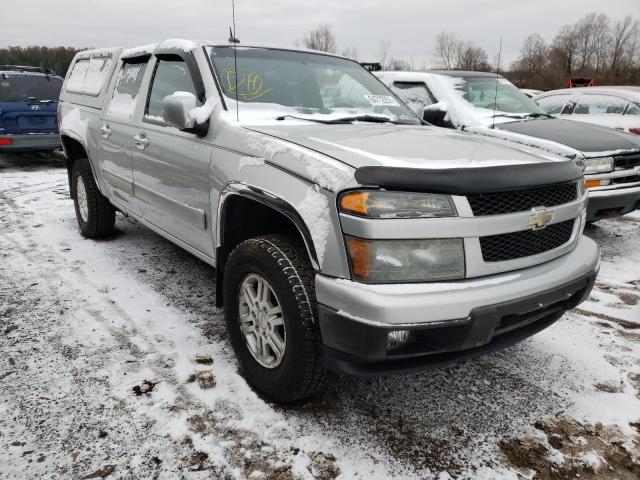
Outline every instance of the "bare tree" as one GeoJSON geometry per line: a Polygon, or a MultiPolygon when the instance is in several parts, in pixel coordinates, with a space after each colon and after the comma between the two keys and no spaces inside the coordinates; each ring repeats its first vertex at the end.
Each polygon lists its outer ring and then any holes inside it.
{"type": "Polygon", "coordinates": [[[474,46],[471,42],[466,42],[456,63],[456,69],[462,70],[481,71],[489,71],[490,67],[488,63],[488,57],[486,51],[481,47],[474,46]]]}
{"type": "Polygon", "coordinates": [[[402,59],[391,58],[388,65],[386,68],[387,70],[400,71],[410,71],[414,69],[412,63],[402,59]]]}
{"type": "Polygon", "coordinates": [[[349,58],[356,61],[359,61],[359,55],[357,50],[353,47],[346,47],[341,54],[344,57],[349,58]]]}
{"type": "Polygon", "coordinates": [[[540,71],[546,68],[548,60],[549,49],[541,35],[534,33],[526,37],[520,50],[520,54],[518,58],[512,66],[512,70],[517,70],[529,72],[533,72],[540,71]]]}
{"type": "Polygon", "coordinates": [[[601,71],[603,64],[603,60],[607,53],[609,37],[609,19],[604,13],[596,14],[595,12],[587,15],[578,21],[573,30],[575,37],[577,49],[578,67],[578,71],[583,72],[590,70],[601,71]]]}
{"type": "Polygon", "coordinates": [[[441,32],[436,38],[436,46],[433,55],[436,64],[441,68],[449,70],[456,68],[459,60],[461,58],[464,47],[464,43],[456,37],[453,33],[441,32]]]}
{"type": "Polygon", "coordinates": [[[304,35],[301,42],[306,48],[317,50],[330,53],[336,53],[337,49],[336,38],[330,26],[326,24],[321,24],[315,29],[304,35]]]}
{"type": "Polygon", "coordinates": [[[578,46],[577,43],[577,39],[574,28],[568,25],[564,25],[553,39],[551,50],[551,54],[556,64],[560,67],[562,72],[567,76],[571,76],[575,70],[575,66],[578,46]]]}
{"type": "Polygon", "coordinates": [[[635,55],[634,51],[638,43],[638,38],[640,34],[640,22],[632,19],[631,15],[627,15],[623,20],[616,23],[613,29],[610,47],[610,69],[615,75],[627,56],[632,59],[635,55]]]}
{"type": "Polygon", "coordinates": [[[629,15],[620,21],[614,22],[604,13],[591,13],[578,20],[575,24],[562,26],[548,46],[540,35],[530,35],[525,39],[518,58],[512,65],[512,70],[509,74],[510,78],[519,85],[537,88],[557,88],[566,84],[568,79],[577,75],[594,78],[598,84],[640,84],[640,22],[629,15]]]}
{"type": "Polygon", "coordinates": [[[383,70],[388,69],[389,65],[388,63],[389,59],[389,54],[391,43],[390,38],[385,39],[380,41],[379,50],[379,54],[380,64],[383,70]]]}

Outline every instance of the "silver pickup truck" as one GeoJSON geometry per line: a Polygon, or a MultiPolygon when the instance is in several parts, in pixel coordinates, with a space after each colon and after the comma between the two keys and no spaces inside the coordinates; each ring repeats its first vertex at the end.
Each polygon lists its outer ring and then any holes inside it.
{"type": "Polygon", "coordinates": [[[599,247],[582,235],[587,197],[581,168],[568,159],[480,136],[427,126],[392,92],[356,62],[337,56],[297,49],[206,44],[171,39],[161,43],[125,50],[118,48],[78,52],[69,70],[60,97],[61,139],[66,155],[71,193],[81,234],[90,238],[109,236],[113,232],[116,210],[128,215],[216,268],[216,303],[224,309],[229,337],[247,381],[275,401],[288,402],[307,398],[322,389],[329,370],[360,376],[389,374],[448,364],[515,343],[552,324],[589,294],[599,267],[599,247]]]}

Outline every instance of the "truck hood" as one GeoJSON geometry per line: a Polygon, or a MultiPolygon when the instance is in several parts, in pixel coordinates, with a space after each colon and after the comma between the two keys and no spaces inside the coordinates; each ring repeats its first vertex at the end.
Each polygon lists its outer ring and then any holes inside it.
{"type": "Polygon", "coordinates": [[[633,135],[613,129],[575,121],[556,118],[545,118],[496,124],[496,129],[503,130],[559,143],[565,145],[581,152],[587,157],[604,156],[613,154],[640,150],[640,139],[636,139],[633,135]]]}
{"type": "Polygon", "coordinates": [[[390,188],[403,188],[454,194],[491,191],[506,191],[574,181],[582,176],[582,170],[571,160],[524,146],[471,134],[442,129],[437,127],[366,124],[338,125],[296,125],[252,126],[244,141],[252,156],[261,157],[278,166],[310,180],[328,190],[337,191],[358,185],[375,185],[390,188]]]}
{"type": "Polygon", "coordinates": [[[508,166],[516,164],[530,164],[544,162],[565,162],[567,159],[548,153],[542,153],[537,149],[507,142],[435,127],[375,124],[327,125],[288,125],[251,126],[251,130],[280,139],[331,157],[356,169],[367,166],[378,166],[427,169],[442,169],[508,166]]]}

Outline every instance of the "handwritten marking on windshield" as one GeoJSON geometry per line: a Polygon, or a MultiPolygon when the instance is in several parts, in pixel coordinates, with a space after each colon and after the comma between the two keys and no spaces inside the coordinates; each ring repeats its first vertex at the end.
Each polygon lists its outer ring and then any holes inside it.
{"type": "MultiPolygon", "coordinates": [[[[238,69],[237,86],[238,98],[247,101],[258,99],[273,89],[264,89],[262,77],[258,74],[247,71],[243,69],[238,69]]],[[[236,95],[236,79],[233,67],[228,67],[223,72],[223,86],[226,92],[232,96],[236,95]]]]}

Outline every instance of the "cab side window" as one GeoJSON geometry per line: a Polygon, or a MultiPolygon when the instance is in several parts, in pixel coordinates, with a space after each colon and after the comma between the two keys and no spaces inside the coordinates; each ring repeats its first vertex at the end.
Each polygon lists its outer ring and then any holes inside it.
{"type": "Polygon", "coordinates": [[[536,104],[537,104],[545,111],[549,114],[559,114],[563,112],[563,108],[571,96],[567,95],[551,95],[536,100],[536,104]]]}
{"type": "Polygon", "coordinates": [[[632,102],[630,102],[625,112],[625,115],[640,115],[640,103],[632,102]]]}
{"type": "Polygon", "coordinates": [[[142,82],[147,65],[147,60],[135,63],[123,63],[118,74],[114,90],[106,112],[108,116],[125,120],[131,120],[133,116],[138,100],[142,82]]]}
{"type": "Polygon", "coordinates": [[[423,82],[403,82],[397,81],[392,84],[392,90],[414,111],[421,115],[421,112],[424,107],[436,103],[436,99],[423,82]]]}
{"type": "Polygon", "coordinates": [[[146,114],[151,117],[162,117],[162,112],[163,108],[162,103],[165,97],[179,91],[191,93],[197,97],[196,91],[192,77],[185,63],[178,57],[167,59],[159,59],[153,79],[147,107],[146,114]]]}
{"type": "Polygon", "coordinates": [[[574,110],[573,114],[622,114],[624,111],[628,103],[626,100],[614,96],[599,94],[583,94],[580,98],[574,110]]]}

